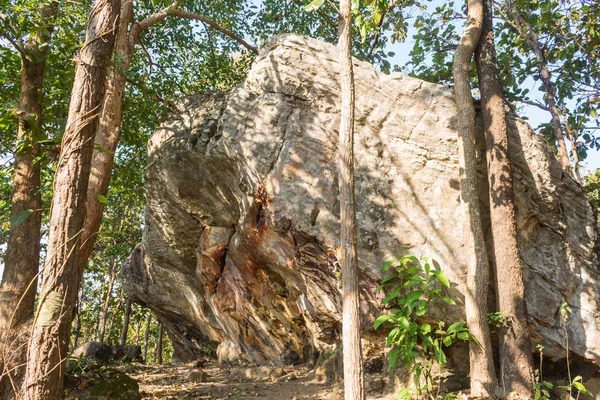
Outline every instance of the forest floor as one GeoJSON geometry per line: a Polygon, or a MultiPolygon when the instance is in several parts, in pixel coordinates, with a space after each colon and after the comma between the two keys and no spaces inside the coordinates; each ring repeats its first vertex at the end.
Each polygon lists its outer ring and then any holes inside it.
{"type": "MultiPolygon", "coordinates": [[[[166,365],[162,366],[148,366],[139,364],[117,368],[138,382],[142,399],[166,399],[170,400],[181,399],[250,399],[273,400],[302,400],[315,399],[331,400],[343,398],[343,392],[340,385],[320,383],[314,380],[312,370],[305,367],[292,367],[272,369],[267,369],[263,367],[253,368],[244,368],[222,369],[214,362],[203,367],[204,376],[200,382],[190,378],[191,367],[166,365]]],[[[379,376],[368,376],[367,381],[367,390],[371,392],[367,399],[390,399],[396,396],[386,396],[380,393],[383,385],[379,376]]]]}

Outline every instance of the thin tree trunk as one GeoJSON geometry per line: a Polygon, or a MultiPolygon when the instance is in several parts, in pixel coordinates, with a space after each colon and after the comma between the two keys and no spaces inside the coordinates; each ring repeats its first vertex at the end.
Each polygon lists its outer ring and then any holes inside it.
{"type": "Polygon", "coordinates": [[[515,3],[508,1],[506,3],[508,10],[514,21],[512,25],[533,50],[538,61],[540,77],[546,92],[546,102],[552,117],[552,123],[557,141],[561,167],[570,174],[572,174],[570,162],[561,124],[559,111],[557,106],[553,87],[547,65],[547,61],[544,49],[540,43],[537,34],[533,28],[523,17],[515,3]]]}
{"type": "Polygon", "coordinates": [[[522,265],[517,240],[512,167],[510,162],[508,150],[508,134],[501,83],[498,77],[491,10],[486,0],[484,4],[484,18],[482,34],[476,53],[476,60],[479,77],[481,100],[485,132],[486,150],[490,196],[490,212],[495,262],[498,308],[507,323],[500,331],[500,348],[501,382],[506,394],[512,391],[524,396],[530,396],[533,386],[533,362],[528,323],[522,265]]]}
{"type": "Polygon", "coordinates": [[[55,176],[48,243],[48,253],[43,272],[44,278],[39,298],[32,336],[29,343],[28,362],[24,384],[25,397],[29,399],[58,399],[61,394],[73,311],[83,270],[78,261],[77,252],[81,244],[81,235],[85,213],[85,205],[93,147],[94,137],[103,100],[108,62],[113,49],[115,20],[118,14],[118,0],[98,0],[91,12],[84,45],[76,60],[76,72],[65,133],[55,176]]]}
{"type": "Polygon", "coordinates": [[[76,318],[75,336],[73,342],[73,346],[72,348],[73,350],[77,348],[78,343],[80,335],[81,324],[81,320],[80,313],[81,312],[77,311],[76,318]]]}
{"type": "Polygon", "coordinates": [[[125,345],[126,343],[129,326],[130,316],[132,304],[130,299],[128,297],[126,300],[124,313],[123,320],[123,324],[120,337],[120,345],[125,345]]]}
{"type": "Polygon", "coordinates": [[[121,307],[123,303],[122,298],[123,294],[121,289],[121,293],[119,297],[119,300],[117,304],[114,308],[114,310],[111,316],[110,322],[108,326],[106,337],[108,339],[108,343],[111,343],[112,334],[115,322],[118,311],[121,307]]]}
{"type": "Polygon", "coordinates": [[[0,399],[14,395],[14,389],[20,386],[24,371],[23,367],[13,368],[24,363],[26,358],[26,333],[33,314],[40,257],[41,220],[40,163],[34,161],[40,151],[40,145],[36,142],[42,139],[42,119],[43,81],[48,45],[54,27],[49,22],[57,14],[58,2],[51,2],[39,7],[40,26],[44,26],[47,31],[40,30],[31,36],[23,48],[17,48],[21,53],[20,99],[18,111],[22,114],[19,120],[15,153],[12,192],[11,226],[6,253],[0,291],[0,399]],[[28,216],[18,224],[14,222],[28,216]]]}
{"type": "Polygon", "coordinates": [[[110,274],[107,288],[105,297],[102,308],[100,312],[99,324],[98,331],[98,342],[103,345],[104,339],[107,317],[111,299],[112,297],[112,290],[114,282],[116,276],[117,258],[113,257],[111,264],[110,274]]]}
{"type": "Polygon", "coordinates": [[[149,341],[149,337],[151,322],[151,314],[149,310],[147,311],[146,322],[146,326],[144,339],[143,354],[143,359],[146,364],[147,362],[147,353],[149,341]]]}
{"type": "Polygon", "coordinates": [[[453,69],[455,94],[458,111],[458,140],[460,171],[461,205],[463,212],[463,234],[467,258],[467,289],[465,293],[465,305],[467,322],[470,332],[478,341],[469,341],[471,397],[493,397],[497,383],[494,365],[490,333],[486,318],[487,297],[489,288],[489,266],[482,226],[477,189],[475,126],[475,110],[470,86],[471,62],[475,49],[480,38],[483,21],[483,0],[468,0],[468,18],[463,35],[454,55],[453,69]]]}
{"type": "Polygon", "coordinates": [[[580,169],[580,162],[577,150],[578,150],[578,145],[577,138],[573,133],[571,129],[566,111],[566,108],[563,108],[563,116],[567,137],[571,143],[572,147],[571,151],[573,159],[573,164],[574,176],[578,183],[583,186],[583,180],[581,176],[580,169]]]}
{"type": "Polygon", "coordinates": [[[344,252],[344,256],[341,263],[342,267],[342,302],[343,316],[342,327],[344,382],[345,400],[361,400],[365,398],[360,331],[359,298],[359,272],[356,252],[357,236],[354,183],[354,122],[355,94],[353,70],[351,51],[351,5],[350,0],[340,0],[339,51],[341,97],[339,138],[340,200],[340,220],[341,228],[340,245],[344,252]]]}
{"type": "Polygon", "coordinates": [[[162,365],[163,361],[162,353],[163,351],[163,325],[159,323],[157,338],[156,348],[155,353],[155,360],[157,364],[162,365]]]}
{"type": "Polygon", "coordinates": [[[137,320],[135,338],[135,343],[138,347],[140,343],[140,331],[142,322],[141,319],[138,318],[137,320]]]}

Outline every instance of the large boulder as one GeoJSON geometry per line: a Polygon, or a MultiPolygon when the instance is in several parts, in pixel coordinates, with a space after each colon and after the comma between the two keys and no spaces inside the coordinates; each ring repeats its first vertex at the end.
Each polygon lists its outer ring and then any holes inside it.
{"type": "Polygon", "coordinates": [[[137,361],[142,361],[142,353],[140,345],[119,345],[103,344],[93,341],[82,344],[73,351],[73,358],[77,359],[83,357],[104,363],[128,362],[137,361]]]}
{"type": "MultiPolygon", "coordinates": [[[[209,341],[218,343],[217,354],[221,362],[281,363],[310,362],[339,337],[341,308],[337,254],[339,244],[338,157],[339,96],[337,50],[333,45],[294,35],[275,37],[263,47],[244,83],[230,92],[193,95],[180,100],[175,111],[151,137],[148,144],[147,205],[145,234],[124,272],[126,294],[150,307],[164,324],[174,342],[175,352],[193,358],[193,347],[209,341]]],[[[374,318],[382,312],[380,293],[375,293],[384,260],[406,254],[433,257],[455,284],[450,294],[462,300],[466,279],[457,152],[457,111],[451,89],[398,74],[384,75],[366,63],[355,61],[356,95],[356,193],[362,330],[371,330],[374,318]]],[[[596,215],[578,184],[563,173],[550,148],[522,120],[510,117],[510,152],[514,169],[518,224],[532,340],[545,346],[545,356],[556,360],[564,356],[565,341],[558,309],[565,300],[573,310],[567,326],[570,351],[582,358],[600,366],[598,235],[596,215]]],[[[480,199],[484,210],[489,204],[484,161],[480,159],[480,199]]],[[[449,320],[464,319],[464,306],[442,309],[440,315],[449,320]]],[[[489,240],[489,218],[484,211],[483,222],[489,240]]]]}

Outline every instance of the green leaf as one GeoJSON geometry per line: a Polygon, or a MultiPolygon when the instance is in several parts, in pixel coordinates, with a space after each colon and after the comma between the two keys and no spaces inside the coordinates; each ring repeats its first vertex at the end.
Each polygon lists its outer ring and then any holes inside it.
{"type": "Polygon", "coordinates": [[[451,298],[447,296],[442,296],[441,299],[445,302],[451,305],[455,305],[456,304],[454,300],[451,298]]]}
{"type": "Polygon", "coordinates": [[[97,198],[99,202],[105,205],[109,204],[107,199],[104,195],[100,194],[98,194],[97,198]]]}
{"type": "Polygon", "coordinates": [[[391,320],[389,319],[393,319],[395,317],[388,315],[380,315],[374,322],[374,329],[378,329],[379,326],[385,322],[391,320]]]}
{"type": "Polygon", "coordinates": [[[419,299],[423,294],[423,292],[419,290],[415,290],[408,295],[405,300],[405,304],[407,305],[412,303],[419,299]]]}
{"type": "Polygon", "coordinates": [[[431,325],[427,323],[423,323],[420,328],[421,332],[424,334],[430,333],[432,330],[432,329],[431,325]]]}
{"type": "Polygon", "coordinates": [[[581,382],[575,381],[572,384],[576,389],[585,394],[587,394],[591,396],[593,396],[591,392],[589,392],[581,382]]]}
{"type": "Polygon", "coordinates": [[[553,389],[553,385],[552,383],[547,381],[543,381],[542,384],[546,387],[550,389],[553,389]]]}
{"type": "Polygon", "coordinates": [[[382,267],[382,271],[387,271],[391,265],[397,262],[398,262],[398,260],[394,258],[385,262],[382,267]]]}
{"type": "Polygon", "coordinates": [[[418,266],[419,262],[419,259],[414,256],[410,255],[406,255],[401,258],[401,262],[400,260],[402,266],[405,266],[410,263],[417,264],[418,266]]]}
{"type": "Polygon", "coordinates": [[[318,10],[324,3],[324,0],[313,0],[312,2],[305,6],[305,11],[310,12],[318,10]]]}
{"type": "Polygon", "coordinates": [[[397,321],[399,326],[405,330],[409,330],[410,326],[410,324],[407,318],[405,317],[399,317],[397,321]]]}
{"type": "Polygon", "coordinates": [[[439,270],[435,270],[437,271],[433,271],[433,273],[446,287],[450,288],[450,283],[446,276],[439,270]]]}
{"type": "Polygon", "coordinates": [[[464,328],[465,322],[457,322],[450,325],[450,326],[447,330],[447,334],[451,334],[458,331],[462,331],[466,329],[464,328]]]}
{"type": "Polygon", "coordinates": [[[449,346],[452,344],[452,337],[448,336],[447,336],[445,337],[444,337],[442,341],[444,345],[448,347],[449,346]]]}
{"type": "Polygon", "coordinates": [[[457,337],[461,340],[469,340],[469,333],[464,331],[462,332],[458,332],[457,337]]]}
{"type": "Polygon", "coordinates": [[[13,229],[20,225],[23,221],[24,221],[32,214],[34,210],[28,209],[29,210],[24,210],[19,213],[13,220],[12,223],[12,227],[13,229]]]}

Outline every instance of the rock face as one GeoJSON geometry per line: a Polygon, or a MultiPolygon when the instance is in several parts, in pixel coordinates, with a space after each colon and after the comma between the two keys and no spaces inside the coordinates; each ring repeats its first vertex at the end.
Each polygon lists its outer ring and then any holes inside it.
{"type": "MultiPolygon", "coordinates": [[[[175,344],[176,357],[194,359],[193,346],[206,341],[218,343],[217,354],[221,362],[280,363],[313,362],[323,349],[338,339],[340,327],[339,265],[336,258],[339,233],[339,214],[337,160],[339,85],[336,47],[316,40],[290,35],[274,38],[264,46],[245,83],[230,92],[193,95],[180,101],[177,111],[154,133],[148,144],[148,165],[146,229],[143,244],[137,247],[124,274],[125,291],[135,300],[149,306],[164,324],[175,344]]],[[[357,99],[356,120],[356,205],[358,211],[362,330],[370,331],[375,317],[382,313],[380,293],[375,293],[384,260],[406,254],[433,257],[454,283],[450,293],[460,301],[466,283],[458,176],[456,106],[450,89],[401,75],[383,75],[367,63],[355,62],[357,99]]],[[[564,357],[564,335],[558,310],[562,302],[568,302],[573,311],[567,325],[571,352],[600,366],[600,326],[597,303],[600,298],[596,215],[578,185],[564,174],[547,145],[521,120],[511,118],[511,152],[514,165],[519,227],[533,345],[543,343],[545,356],[554,359],[564,357]]],[[[464,309],[456,305],[439,313],[450,320],[464,319],[464,309]]],[[[488,206],[484,163],[481,159],[481,205],[488,206]]],[[[489,220],[484,214],[484,225],[489,235],[489,220]]]]}

